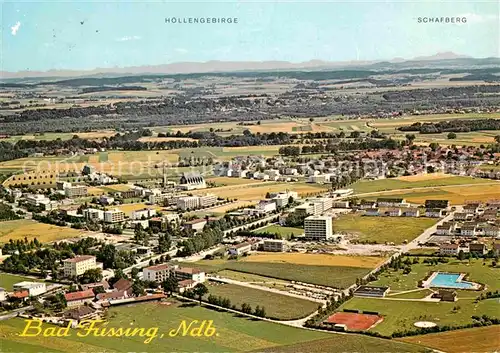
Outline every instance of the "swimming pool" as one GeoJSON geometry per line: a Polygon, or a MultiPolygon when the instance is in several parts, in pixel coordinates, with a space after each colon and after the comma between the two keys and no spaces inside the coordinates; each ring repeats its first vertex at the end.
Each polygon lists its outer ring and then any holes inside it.
{"type": "Polygon", "coordinates": [[[430,287],[452,288],[457,289],[475,289],[477,284],[469,282],[462,281],[463,274],[453,273],[442,273],[440,272],[435,275],[430,284],[430,287]]]}

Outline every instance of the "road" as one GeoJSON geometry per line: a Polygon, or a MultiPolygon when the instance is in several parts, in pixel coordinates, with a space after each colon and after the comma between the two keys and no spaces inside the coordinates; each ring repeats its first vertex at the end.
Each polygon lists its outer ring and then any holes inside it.
{"type": "Polygon", "coordinates": [[[326,304],[326,300],[324,300],[313,298],[276,289],[257,285],[245,282],[230,279],[222,277],[210,275],[207,275],[207,278],[211,280],[231,284],[238,285],[244,287],[260,290],[287,296],[310,301],[316,302],[322,304],[326,304]]]}

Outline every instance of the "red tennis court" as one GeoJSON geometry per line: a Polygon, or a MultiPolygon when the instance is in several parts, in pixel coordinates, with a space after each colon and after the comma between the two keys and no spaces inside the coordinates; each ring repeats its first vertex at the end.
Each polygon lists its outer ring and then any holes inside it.
{"type": "Polygon", "coordinates": [[[348,330],[366,330],[378,322],[382,320],[381,316],[369,314],[362,314],[346,312],[337,312],[327,318],[326,322],[336,324],[342,324],[346,325],[348,330]]]}

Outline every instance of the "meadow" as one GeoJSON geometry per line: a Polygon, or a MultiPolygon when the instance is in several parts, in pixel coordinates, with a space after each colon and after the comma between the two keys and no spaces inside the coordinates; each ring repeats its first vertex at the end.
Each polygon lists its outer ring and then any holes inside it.
{"type": "Polygon", "coordinates": [[[235,304],[239,308],[244,303],[249,304],[254,310],[256,306],[264,306],[266,312],[266,316],[272,318],[279,320],[290,320],[299,319],[307,316],[313,312],[318,308],[318,303],[304,299],[301,299],[257,289],[231,284],[223,284],[214,282],[208,286],[209,294],[231,299],[231,304],[235,304]]]}
{"type": "Polygon", "coordinates": [[[469,177],[438,174],[429,174],[425,175],[406,177],[384,179],[369,181],[358,181],[351,186],[356,194],[361,194],[402,189],[422,188],[443,186],[471,184],[481,184],[490,183],[493,181],[486,179],[482,179],[469,177]]]}
{"type": "Polygon", "coordinates": [[[50,242],[63,239],[76,237],[82,235],[83,233],[75,229],[67,227],[61,227],[29,220],[16,220],[10,221],[0,222],[0,243],[8,242],[11,239],[15,240],[27,238],[29,240],[36,238],[43,243],[50,242]]]}
{"type": "Polygon", "coordinates": [[[333,228],[336,233],[342,233],[353,234],[357,236],[357,240],[361,241],[381,243],[390,242],[397,244],[401,244],[404,240],[411,241],[419,235],[426,229],[435,224],[438,220],[431,218],[395,217],[369,216],[365,216],[359,213],[354,214],[344,214],[333,220],[333,228]]]}
{"type": "Polygon", "coordinates": [[[300,228],[288,227],[286,227],[280,226],[276,224],[272,224],[265,227],[252,231],[257,234],[260,233],[265,233],[278,234],[281,239],[290,239],[292,235],[295,236],[299,236],[304,234],[304,230],[300,228]]]}
{"type": "Polygon", "coordinates": [[[12,291],[13,289],[13,285],[17,283],[25,281],[36,282],[40,282],[41,280],[39,279],[27,277],[19,275],[15,275],[6,273],[0,273],[0,287],[3,288],[8,291],[12,291]]]}
{"type": "Polygon", "coordinates": [[[495,326],[481,327],[459,330],[423,335],[402,338],[396,340],[403,342],[418,344],[424,345],[431,348],[449,353],[478,352],[495,352],[499,350],[500,346],[500,326],[495,326]]]}
{"type": "Polygon", "coordinates": [[[18,352],[22,350],[24,353],[49,352],[163,352],[166,350],[174,352],[243,352],[270,350],[280,352],[282,346],[324,341],[320,345],[328,351],[356,351],[361,347],[379,347],[381,351],[396,352],[404,351],[412,352],[423,351],[421,346],[363,336],[340,335],[331,333],[310,331],[272,323],[238,317],[232,314],[211,310],[198,306],[173,304],[168,306],[156,303],[150,303],[112,308],[109,315],[110,327],[158,327],[158,335],[164,334],[163,338],[157,337],[148,344],[143,344],[144,338],[138,337],[117,338],[113,337],[78,337],[75,331],[71,331],[71,336],[62,338],[56,337],[49,339],[42,337],[20,337],[16,335],[24,328],[24,322],[20,319],[12,319],[0,322],[0,343],[3,352],[18,352]],[[178,327],[184,319],[188,324],[193,320],[212,320],[218,334],[211,337],[169,336],[167,332],[178,327]]]}

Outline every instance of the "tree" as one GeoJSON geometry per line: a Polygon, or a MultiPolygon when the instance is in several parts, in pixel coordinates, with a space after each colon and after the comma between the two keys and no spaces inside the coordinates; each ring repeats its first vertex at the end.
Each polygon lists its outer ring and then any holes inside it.
{"type": "Polygon", "coordinates": [[[207,287],[202,283],[198,283],[193,289],[193,291],[194,295],[198,297],[201,306],[202,297],[208,293],[209,292],[207,287]]]}
{"type": "Polygon", "coordinates": [[[438,148],[439,146],[439,144],[435,142],[431,142],[429,145],[429,146],[434,153],[438,148]]]}
{"type": "Polygon", "coordinates": [[[494,138],[494,140],[498,143],[500,143],[500,135],[496,135],[494,138]]]}
{"type": "Polygon", "coordinates": [[[241,308],[241,310],[243,313],[250,314],[252,313],[252,309],[250,305],[246,303],[242,303],[241,308]]]}
{"type": "Polygon", "coordinates": [[[458,254],[458,258],[461,262],[462,261],[466,259],[466,256],[463,250],[460,250],[458,254]]]}
{"type": "Polygon", "coordinates": [[[145,291],[144,284],[139,280],[135,280],[132,286],[132,290],[134,295],[137,296],[143,295],[145,291]]]}
{"type": "Polygon", "coordinates": [[[88,283],[92,283],[99,282],[103,279],[102,271],[99,267],[94,269],[90,269],[86,271],[80,277],[80,282],[85,284],[88,283]]]}
{"type": "Polygon", "coordinates": [[[177,290],[178,286],[178,280],[172,275],[170,275],[167,279],[163,281],[162,286],[165,292],[167,292],[171,295],[173,292],[177,290]]]}
{"type": "Polygon", "coordinates": [[[447,138],[450,139],[456,139],[457,137],[456,133],[452,132],[450,132],[449,134],[448,132],[447,138]]]}
{"type": "Polygon", "coordinates": [[[411,145],[415,139],[417,137],[413,134],[406,134],[405,137],[408,142],[409,145],[411,145]]]}
{"type": "Polygon", "coordinates": [[[131,278],[135,280],[138,279],[139,269],[135,267],[134,266],[131,270],[131,278]]]}

